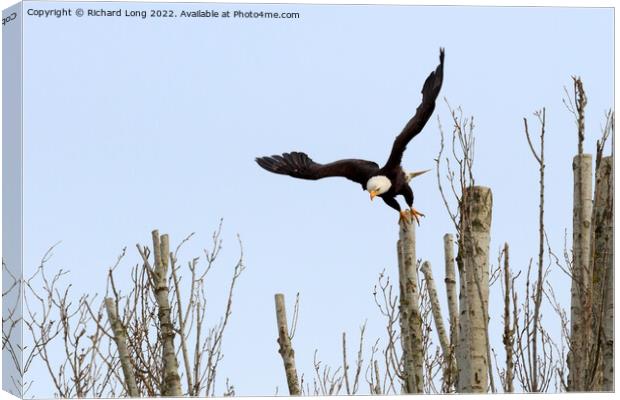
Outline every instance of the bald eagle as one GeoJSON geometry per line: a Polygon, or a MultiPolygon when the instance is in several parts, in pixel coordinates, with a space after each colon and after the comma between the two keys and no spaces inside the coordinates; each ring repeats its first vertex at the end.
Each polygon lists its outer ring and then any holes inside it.
{"type": "Polygon", "coordinates": [[[444,49],[440,48],[440,63],[436,68],[427,78],[422,89],[422,101],[416,110],[415,114],[408,122],[394,141],[391,152],[385,165],[381,167],[375,162],[358,159],[345,159],[325,164],[316,163],[306,154],[302,152],[293,152],[267,157],[255,158],[258,165],[268,171],[301,179],[314,180],[329,177],[343,177],[362,185],[363,190],[369,191],[371,201],[377,196],[381,197],[385,203],[400,213],[399,221],[415,220],[419,225],[419,217],[424,215],[413,207],[414,195],[409,183],[412,178],[427,171],[408,173],[401,166],[402,157],[408,143],[422,130],[434,111],[436,99],[441,88],[443,79],[444,49]],[[396,195],[402,195],[410,210],[401,211],[401,207],[396,199],[396,195]]]}

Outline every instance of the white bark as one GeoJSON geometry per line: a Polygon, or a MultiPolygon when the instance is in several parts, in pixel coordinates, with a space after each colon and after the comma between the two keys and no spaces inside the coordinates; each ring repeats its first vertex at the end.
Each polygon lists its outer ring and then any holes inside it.
{"type": "Polygon", "coordinates": [[[452,234],[445,234],[443,238],[444,244],[445,279],[449,316],[449,324],[450,334],[449,338],[450,350],[449,356],[450,360],[450,369],[447,376],[446,382],[446,389],[450,391],[454,387],[457,380],[457,364],[456,351],[458,340],[459,319],[458,300],[456,286],[454,248],[454,242],[452,234]]]}
{"type": "Polygon", "coordinates": [[[422,263],[421,270],[424,275],[426,282],[426,287],[430,300],[432,313],[443,354],[444,360],[444,380],[448,382],[451,375],[450,371],[452,367],[452,362],[450,345],[444,324],[440,305],[436,287],[432,272],[431,265],[427,260],[422,263]]]}
{"type": "Polygon", "coordinates": [[[461,207],[462,213],[461,220],[462,248],[458,250],[466,273],[466,290],[468,325],[467,347],[468,369],[459,366],[459,384],[463,392],[486,393],[489,387],[488,328],[489,256],[490,231],[492,212],[492,194],[490,188],[475,186],[467,188],[464,197],[467,203],[461,207]]]}
{"type": "MultiPolygon", "coordinates": [[[[603,332],[602,339],[603,337],[603,390],[611,392],[614,391],[614,278],[613,255],[613,245],[611,245],[611,256],[606,263],[606,287],[604,301],[603,332]]],[[[613,244],[613,226],[610,230],[611,241],[613,244]]]]}
{"type": "Polygon", "coordinates": [[[398,268],[399,272],[399,290],[400,288],[399,299],[400,304],[399,308],[399,312],[401,332],[401,341],[403,365],[403,376],[404,384],[403,393],[411,393],[415,385],[415,379],[414,374],[408,372],[415,370],[412,353],[410,337],[407,311],[408,307],[408,300],[406,292],[406,282],[403,257],[403,251],[400,239],[397,243],[398,268]]]}
{"type": "Polygon", "coordinates": [[[400,292],[398,297],[400,302],[399,314],[400,318],[400,341],[403,352],[403,378],[404,382],[403,393],[410,393],[415,386],[415,379],[413,375],[406,372],[415,370],[414,369],[409,337],[409,326],[406,313],[407,305],[405,271],[403,256],[403,248],[399,239],[396,245],[396,253],[398,256],[398,268],[399,286],[400,292]]]}
{"type": "Polygon", "coordinates": [[[415,248],[415,224],[401,220],[399,234],[399,270],[400,292],[400,312],[405,373],[406,393],[423,393],[423,373],[424,353],[422,335],[422,322],[419,307],[420,296],[418,287],[417,262],[415,248]]]}
{"type": "Polygon", "coordinates": [[[179,367],[175,352],[174,341],[174,328],[171,321],[171,308],[169,302],[168,274],[169,258],[169,244],[168,235],[166,234],[160,236],[158,230],[152,231],[153,245],[153,251],[155,260],[152,278],[153,278],[155,299],[158,305],[158,313],[160,328],[160,336],[162,341],[163,353],[164,385],[162,396],[182,396],[179,372],[178,374],[179,367]]]}
{"type": "Polygon", "coordinates": [[[116,309],[116,305],[114,299],[110,298],[106,298],[105,303],[108,319],[113,332],[115,342],[117,346],[120,362],[124,378],[126,390],[129,397],[139,397],[139,393],[136,382],[134,372],[134,368],[132,364],[130,354],[127,343],[127,333],[125,327],[118,317],[116,309]]]}
{"type": "MultiPolygon", "coordinates": [[[[512,282],[509,264],[509,248],[508,243],[505,243],[504,248],[504,285],[505,289],[504,298],[504,326],[503,343],[505,348],[506,358],[506,368],[504,381],[504,391],[510,393],[514,392],[513,380],[514,372],[513,352],[514,344],[514,334],[510,318],[510,303],[512,286],[512,282]]],[[[515,314],[512,318],[516,318],[515,314]]]]}
{"type": "Polygon", "coordinates": [[[592,285],[592,278],[590,262],[591,242],[592,207],[592,156],[588,154],[581,154],[574,157],[573,161],[574,183],[573,208],[573,258],[571,296],[571,325],[570,350],[568,356],[569,373],[568,378],[568,390],[573,391],[581,391],[586,390],[586,378],[589,363],[588,356],[590,337],[592,295],[591,291],[592,285]]]}
{"type": "Polygon", "coordinates": [[[277,321],[279,352],[283,360],[287,382],[289,390],[289,394],[293,396],[301,394],[296,367],[293,347],[289,335],[284,296],[283,294],[277,293],[275,297],[276,317],[277,321]]]}
{"type": "Polygon", "coordinates": [[[613,345],[614,321],[613,308],[614,304],[613,281],[614,274],[613,267],[613,176],[613,156],[601,158],[600,165],[597,169],[595,197],[593,215],[594,238],[593,267],[593,286],[597,293],[603,293],[599,296],[593,296],[593,307],[592,312],[594,320],[592,333],[598,337],[600,331],[600,343],[601,361],[597,367],[596,385],[595,390],[613,391],[614,382],[613,371],[613,345]]]}
{"type": "Polygon", "coordinates": [[[463,264],[461,251],[460,248],[457,258],[457,263],[459,275],[459,306],[458,329],[458,338],[455,349],[455,355],[457,366],[457,393],[463,393],[469,379],[470,363],[470,358],[468,357],[469,349],[469,317],[467,295],[467,274],[463,264]]]}
{"type": "Polygon", "coordinates": [[[450,345],[455,348],[458,338],[458,299],[456,289],[456,282],[454,265],[453,240],[453,236],[450,234],[445,234],[443,239],[444,239],[445,282],[446,286],[450,328],[450,345]]]}

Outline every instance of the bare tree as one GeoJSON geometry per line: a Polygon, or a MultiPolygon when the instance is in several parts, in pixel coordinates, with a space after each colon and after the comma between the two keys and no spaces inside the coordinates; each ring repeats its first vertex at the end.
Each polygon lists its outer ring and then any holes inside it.
{"type": "Polygon", "coordinates": [[[112,355],[107,334],[101,327],[103,323],[103,304],[93,313],[91,304],[95,301],[96,296],[83,295],[74,300],[70,285],[62,287],[62,280],[69,272],[61,269],[50,277],[46,272],[45,266],[52,256],[55,246],[52,246],[43,257],[38,268],[25,282],[27,293],[24,298],[25,314],[24,322],[31,339],[30,349],[24,365],[24,371],[28,370],[34,361],[41,362],[48,372],[57,397],[100,397],[104,395],[119,395],[118,382],[115,376],[118,362],[112,355]],[[58,350],[62,351],[62,356],[57,355],[58,350]]]}
{"type": "Polygon", "coordinates": [[[593,197],[592,166],[592,154],[584,154],[585,126],[585,108],[587,101],[583,83],[579,77],[573,77],[573,96],[566,91],[565,104],[576,120],[578,151],[573,161],[574,178],[573,229],[573,255],[570,272],[572,277],[570,330],[570,348],[568,356],[568,391],[610,390],[613,385],[608,367],[613,369],[609,363],[604,361],[606,352],[608,359],[612,356],[607,340],[613,341],[611,331],[605,334],[607,321],[613,321],[613,317],[608,311],[614,302],[606,294],[612,292],[609,276],[614,276],[609,264],[613,259],[613,186],[611,182],[613,157],[604,157],[603,152],[607,138],[613,133],[614,119],[612,110],[607,113],[601,139],[597,143],[595,170],[596,183],[593,197]]]}
{"type": "Polygon", "coordinates": [[[450,383],[447,378],[452,375],[451,370],[453,368],[451,356],[450,344],[444,324],[438,295],[430,264],[428,261],[422,263],[421,271],[423,272],[425,280],[425,287],[427,291],[427,295],[429,299],[435,325],[441,346],[443,358],[443,364],[444,392],[449,390],[450,383]]]}
{"type": "Polygon", "coordinates": [[[583,153],[583,143],[585,136],[584,114],[587,100],[581,79],[573,76],[574,101],[570,108],[575,116],[578,136],[578,152],[573,161],[574,180],[573,213],[573,259],[571,301],[571,341],[569,355],[569,369],[568,386],[570,391],[581,391],[586,390],[586,370],[585,366],[589,364],[588,347],[590,340],[590,313],[592,296],[591,289],[591,272],[589,260],[591,247],[592,189],[592,155],[583,153]]]}
{"type": "Polygon", "coordinates": [[[383,363],[383,379],[380,374],[379,362],[374,355],[379,351],[378,346],[378,340],[373,347],[371,359],[369,368],[367,370],[367,380],[370,386],[371,393],[380,394],[401,394],[401,388],[405,388],[404,361],[403,352],[399,350],[399,344],[404,344],[401,338],[402,328],[399,333],[397,325],[400,319],[399,300],[399,296],[394,294],[393,287],[388,275],[387,277],[383,270],[379,276],[378,283],[374,288],[373,293],[375,302],[380,312],[385,319],[386,333],[385,344],[384,348],[381,352],[383,363]]]}
{"type": "Polygon", "coordinates": [[[513,289],[515,277],[513,277],[510,270],[509,245],[505,243],[502,253],[504,261],[503,267],[504,273],[503,287],[504,295],[504,310],[503,319],[504,325],[503,342],[506,355],[505,359],[506,366],[503,374],[499,374],[502,379],[504,392],[510,393],[514,392],[514,387],[513,383],[514,375],[514,362],[513,358],[514,348],[514,337],[517,313],[516,308],[517,301],[516,294],[513,289]],[[512,323],[511,321],[511,297],[513,297],[513,306],[512,323]]]}
{"type": "Polygon", "coordinates": [[[3,257],[2,262],[3,283],[2,300],[3,305],[2,326],[2,347],[3,359],[9,359],[12,370],[10,376],[10,385],[5,385],[5,390],[8,390],[11,394],[22,397],[26,394],[28,387],[24,388],[23,373],[24,375],[23,361],[22,328],[23,324],[22,311],[23,281],[22,276],[19,276],[8,267],[3,257]]]}
{"type": "Polygon", "coordinates": [[[456,348],[456,362],[458,369],[457,392],[487,392],[490,387],[494,392],[493,376],[490,361],[490,343],[488,333],[489,248],[492,199],[491,189],[475,185],[473,170],[474,154],[473,118],[464,118],[462,109],[453,110],[449,105],[453,126],[451,157],[442,158],[444,147],[444,134],[440,123],[441,140],[439,153],[436,160],[438,187],[446,209],[453,223],[457,233],[458,254],[456,260],[459,272],[459,283],[460,287],[458,328],[456,348]],[[447,170],[446,178],[451,192],[457,204],[456,212],[452,209],[442,183],[440,168],[444,160],[447,170]],[[456,168],[452,167],[451,161],[456,163],[456,168]]]}
{"type": "MultiPolygon", "coordinates": [[[[201,263],[198,257],[190,259],[187,264],[188,275],[183,274],[177,262],[180,248],[192,235],[181,242],[173,253],[170,248],[167,236],[153,231],[153,250],[146,246],[137,245],[142,261],[127,272],[120,273],[126,252],[122,251],[113,266],[109,268],[105,298],[100,301],[97,295],[81,295],[75,303],[70,284],[62,284],[69,272],[61,269],[50,277],[46,272],[53,248],[47,252],[36,272],[24,282],[27,290],[25,323],[32,345],[26,360],[25,369],[33,362],[41,363],[47,370],[57,397],[81,397],[156,396],[172,393],[195,396],[214,396],[218,365],[223,356],[221,342],[232,311],[232,299],[237,280],[245,268],[241,243],[239,260],[234,266],[225,309],[219,323],[210,328],[206,326],[206,302],[205,277],[214,264],[222,246],[221,225],[213,235],[213,248],[205,251],[205,263],[201,263]],[[177,356],[182,353],[186,371],[180,371],[177,356]],[[51,348],[60,346],[65,351],[61,358],[51,348]],[[118,274],[122,274],[122,286],[117,281],[118,274]],[[190,277],[185,282],[181,282],[182,276],[190,277]],[[184,388],[181,382],[184,376],[186,384],[184,388]]],[[[234,389],[227,378],[224,395],[234,395],[234,389]]]]}
{"type": "Polygon", "coordinates": [[[422,320],[420,310],[420,293],[418,284],[417,263],[415,249],[415,227],[413,223],[401,220],[400,225],[398,246],[397,250],[399,266],[400,294],[400,305],[401,339],[403,349],[405,393],[424,393],[423,367],[424,363],[424,353],[422,333],[422,320]]]}
{"type": "Polygon", "coordinates": [[[454,240],[452,234],[444,234],[444,253],[445,275],[446,292],[448,305],[450,334],[449,341],[450,345],[449,349],[449,353],[444,355],[449,361],[450,368],[447,375],[444,379],[444,392],[453,392],[457,376],[457,368],[455,354],[455,349],[458,342],[458,328],[459,324],[458,317],[458,300],[456,288],[456,279],[454,267],[455,262],[454,255],[454,240]]]}
{"type": "Polygon", "coordinates": [[[614,249],[613,245],[614,197],[614,183],[613,156],[604,158],[601,165],[600,176],[601,187],[601,192],[607,192],[607,196],[602,195],[602,203],[606,204],[605,211],[603,212],[606,217],[605,222],[601,223],[601,234],[597,236],[595,243],[597,250],[597,254],[601,255],[601,262],[604,266],[604,284],[602,310],[601,325],[598,343],[600,343],[602,348],[602,363],[603,379],[602,390],[611,392],[614,391],[614,278],[613,253],[614,249]]]}
{"type": "MultiPolygon", "coordinates": [[[[342,369],[343,371],[345,385],[347,394],[349,395],[357,393],[359,388],[362,369],[363,367],[363,357],[364,335],[366,327],[366,322],[360,327],[360,337],[359,342],[352,383],[350,380],[348,372],[349,368],[349,364],[347,354],[347,349],[346,332],[342,332],[342,341],[343,363],[342,369]]],[[[378,377],[378,366],[375,368],[376,372],[375,377],[378,377]]],[[[375,386],[375,390],[380,391],[380,386],[375,386]]],[[[374,363],[370,362],[369,368],[372,368],[374,363]]]]}
{"type": "Polygon", "coordinates": [[[601,139],[597,143],[595,170],[595,186],[592,225],[592,284],[594,292],[602,295],[593,296],[592,307],[592,325],[591,362],[589,368],[592,372],[590,376],[592,390],[613,391],[613,224],[613,156],[604,156],[605,143],[614,130],[614,117],[613,112],[609,111],[606,116],[606,120],[601,139]]]}
{"type": "MultiPolygon", "coordinates": [[[[528,392],[540,392],[550,382],[553,371],[553,356],[552,352],[553,348],[547,339],[549,336],[542,326],[541,317],[541,310],[544,288],[544,281],[548,271],[545,271],[544,258],[545,234],[544,216],[545,202],[545,144],[546,110],[542,109],[534,113],[540,125],[539,144],[539,150],[535,149],[529,130],[527,117],[523,119],[525,135],[532,154],[538,165],[539,173],[539,200],[538,229],[539,243],[537,265],[536,264],[537,277],[533,285],[533,312],[530,319],[529,295],[525,297],[525,316],[523,320],[523,331],[517,331],[518,343],[518,349],[517,354],[523,362],[518,362],[520,381],[528,392]],[[547,351],[542,359],[539,354],[539,348],[541,344],[547,351]],[[523,344],[523,339],[529,343],[523,344]]],[[[528,289],[530,284],[528,271],[528,280],[526,284],[528,289]]]]}
{"type": "Polygon", "coordinates": [[[132,364],[131,357],[127,343],[127,336],[126,329],[123,325],[118,316],[118,311],[113,298],[105,298],[105,304],[107,313],[114,336],[114,340],[118,350],[119,358],[123,373],[127,394],[131,397],[138,397],[139,393],[136,382],[132,364]]]}
{"type": "MultiPolygon", "coordinates": [[[[423,371],[423,383],[424,393],[434,394],[443,391],[443,378],[445,359],[441,346],[436,345],[433,339],[433,316],[431,300],[427,286],[428,282],[422,275],[418,275],[419,280],[418,285],[420,289],[420,303],[419,307],[422,324],[422,343],[424,360],[423,371]]],[[[423,263],[418,262],[419,266],[423,263]]]]}
{"type": "MultiPolygon", "coordinates": [[[[538,286],[538,281],[532,282],[532,261],[531,259],[526,273],[525,293],[519,310],[515,312],[514,321],[515,347],[514,351],[515,359],[515,375],[524,391],[534,392],[534,376],[537,380],[537,391],[547,391],[556,368],[555,344],[540,320],[535,324],[536,291],[538,286]],[[535,347],[532,341],[534,328],[540,336],[535,347]],[[533,370],[534,349],[538,349],[537,362],[537,369],[533,370]]],[[[542,279],[546,280],[549,270],[548,265],[544,270],[542,279]]]]}
{"type": "Polygon", "coordinates": [[[290,395],[299,395],[301,391],[299,386],[297,370],[295,364],[294,352],[291,341],[293,335],[289,332],[286,313],[284,295],[279,293],[275,295],[275,300],[278,334],[279,353],[282,357],[283,361],[290,395]]]}
{"type": "MultiPolygon", "coordinates": [[[[363,350],[364,346],[364,339],[366,324],[364,323],[360,329],[360,336],[357,355],[354,366],[353,380],[351,381],[348,371],[350,367],[347,355],[347,342],[345,332],[342,336],[342,352],[343,362],[342,366],[334,368],[324,363],[319,359],[318,350],[314,351],[312,386],[304,380],[304,374],[301,375],[300,384],[302,395],[319,395],[324,396],[339,395],[344,388],[347,394],[353,395],[357,393],[360,388],[362,373],[364,366],[363,350]]],[[[382,380],[377,361],[374,357],[377,351],[376,342],[372,349],[372,355],[366,369],[370,392],[374,394],[382,394],[381,383],[382,380]]]]}
{"type": "Polygon", "coordinates": [[[459,258],[466,272],[466,294],[467,302],[466,315],[461,311],[461,318],[468,318],[467,362],[469,369],[462,368],[459,372],[459,385],[461,390],[465,392],[479,392],[484,393],[488,391],[489,380],[493,376],[489,372],[488,313],[489,267],[489,252],[492,199],[490,188],[475,186],[466,189],[464,196],[467,200],[467,204],[461,207],[461,222],[464,226],[463,233],[462,245],[459,249],[459,258]]]}
{"type": "Polygon", "coordinates": [[[151,285],[158,307],[158,312],[160,331],[160,339],[163,349],[163,386],[162,395],[167,396],[178,396],[182,394],[181,388],[178,362],[176,356],[174,341],[175,332],[171,319],[171,308],[169,300],[168,272],[170,251],[169,250],[169,239],[167,234],[161,235],[155,229],[152,233],[153,243],[154,267],[150,266],[148,259],[143,248],[137,246],[144,261],[144,265],[149,276],[151,285]]]}

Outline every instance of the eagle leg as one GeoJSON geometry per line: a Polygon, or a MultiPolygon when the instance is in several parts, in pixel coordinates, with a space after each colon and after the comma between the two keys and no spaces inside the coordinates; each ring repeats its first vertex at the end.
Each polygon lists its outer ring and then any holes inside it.
{"type": "Polygon", "coordinates": [[[399,223],[403,222],[412,223],[415,219],[415,221],[419,227],[420,223],[419,217],[424,217],[425,215],[414,208],[412,207],[408,210],[402,211],[400,212],[399,223]]]}
{"type": "Polygon", "coordinates": [[[399,224],[404,224],[405,226],[413,222],[413,219],[409,211],[410,210],[399,211],[399,224]]]}

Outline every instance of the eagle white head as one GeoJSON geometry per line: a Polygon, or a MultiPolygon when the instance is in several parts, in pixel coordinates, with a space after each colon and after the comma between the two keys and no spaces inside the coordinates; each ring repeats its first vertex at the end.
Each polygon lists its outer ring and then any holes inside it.
{"type": "Polygon", "coordinates": [[[377,196],[387,192],[391,188],[392,184],[390,180],[386,176],[378,175],[379,176],[374,176],[369,179],[366,185],[366,189],[370,194],[370,199],[373,200],[377,196]]]}

